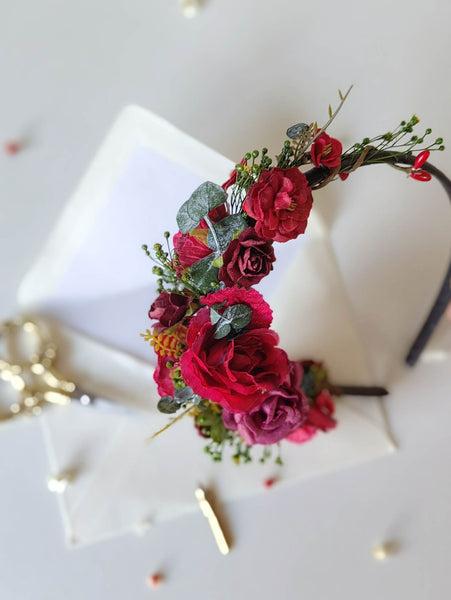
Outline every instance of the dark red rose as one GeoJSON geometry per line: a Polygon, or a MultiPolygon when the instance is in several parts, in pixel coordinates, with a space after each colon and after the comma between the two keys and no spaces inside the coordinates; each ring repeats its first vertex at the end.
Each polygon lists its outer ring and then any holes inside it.
{"type": "Polygon", "coordinates": [[[180,362],[183,379],[197,394],[219,404],[230,412],[247,412],[261,405],[269,391],[276,389],[287,377],[289,370],[288,357],[284,351],[276,347],[279,340],[276,333],[266,328],[251,329],[232,339],[227,338],[214,339],[215,327],[211,324],[209,307],[204,307],[192,318],[188,329],[186,341],[188,349],[182,355],[180,362]]]}
{"type": "Polygon", "coordinates": [[[331,168],[341,165],[342,145],[340,141],[330,137],[326,132],[321,132],[312,145],[311,150],[311,158],[314,166],[319,168],[320,164],[326,167],[331,168]]]}
{"type": "Polygon", "coordinates": [[[185,315],[190,302],[190,298],[184,295],[163,291],[151,305],[148,315],[150,319],[156,319],[165,327],[170,327],[181,320],[185,315]]]}
{"type": "Polygon", "coordinates": [[[243,207],[249,216],[256,220],[255,229],[260,236],[267,240],[282,242],[294,239],[305,231],[313,200],[311,190],[304,174],[296,167],[286,169],[276,168],[262,173],[258,181],[251,186],[245,200],[243,207]]]}
{"type": "Polygon", "coordinates": [[[235,414],[224,409],[222,415],[225,428],[236,430],[248,445],[259,444],[275,444],[297,429],[304,423],[309,409],[307,397],[301,388],[302,376],[302,369],[301,364],[290,362],[290,374],[287,380],[280,387],[269,392],[261,406],[254,409],[247,413],[235,414]]]}
{"type": "Polygon", "coordinates": [[[224,282],[227,286],[232,286],[237,284],[244,287],[249,287],[258,284],[271,270],[271,266],[275,259],[274,249],[270,243],[258,236],[253,228],[249,227],[242,232],[237,239],[231,241],[227,249],[223,255],[224,266],[219,270],[219,279],[224,282]]]}

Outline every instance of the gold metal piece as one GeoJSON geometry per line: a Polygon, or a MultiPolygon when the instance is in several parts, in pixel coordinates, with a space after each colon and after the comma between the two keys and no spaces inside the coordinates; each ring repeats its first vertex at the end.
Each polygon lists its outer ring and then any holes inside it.
{"type": "Polygon", "coordinates": [[[200,487],[195,490],[195,496],[199,504],[199,506],[203,514],[207,519],[220,552],[224,555],[228,554],[230,549],[223,532],[218,519],[211,505],[206,498],[204,490],[200,487]]]}
{"type": "Polygon", "coordinates": [[[8,362],[7,357],[0,358],[0,379],[9,383],[14,390],[19,394],[19,399],[10,405],[8,416],[0,417],[0,421],[12,418],[21,415],[40,415],[45,404],[69,405],[71,399],[70,395],[77,389],[75,383],[63,379],[53,368],[53,361],[56,357],[58,347],[52,341],[45,339],[38,325],[30,319],[18,318],[0,323],[0,336],[17,336],[21,331],[32,338],[34,347],[28,359],[24,364],[15,364],[8,362]],[[24,375],[32,376],[25,379],[24,375]]]}

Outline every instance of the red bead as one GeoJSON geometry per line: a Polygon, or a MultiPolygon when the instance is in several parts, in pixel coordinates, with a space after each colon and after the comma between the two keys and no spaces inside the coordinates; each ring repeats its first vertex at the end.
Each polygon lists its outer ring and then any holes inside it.
{"type": "Polygon", "coordinates": [[[430,155],[430,151],[425,150],[418,155],[415,160],[413,169],[414,168],[416,170],[420,168],[428,159],[430,155]]]}
{"type": "Polygon", "coordinates": [[[4,151],[8,156],[12,156],[16,154],[20,151],[20,146],[18,142],[10,141],[4,144],[4,151]]]}
{"type": "Polygon", "coordinates": [[[276,479],[274,478],[269,478],[265,480],[263,484],[265,488],[269,489],[270,488],[273,486],[276,481],[276,479]]]}
{"type": "Polygon", "coordinates": [[[161,574],[157,573],[154,574],[150,575],[149,575],[147,579],[147,583],[150,588],[156,588],[160,586],[162,582],[163,578],[161,574]]]}
{"type": "Polygon", "coordinates": [[[416,170],[418,171],[413,171],[410,175],[410,177],[418,181],[430,181],[432,177],[427,171],[421,170],[416,170]]]}

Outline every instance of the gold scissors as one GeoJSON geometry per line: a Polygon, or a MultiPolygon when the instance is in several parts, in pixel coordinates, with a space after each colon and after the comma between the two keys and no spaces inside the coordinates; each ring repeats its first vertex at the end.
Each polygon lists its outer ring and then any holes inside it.
{"type": "MultiPolygon", "coordinates": [[[[57,345],[50,339],[45,336],[42,329],[31,319],[24,317],[0,323],[0,344],[5,350],[8,357],[0,355],[0,379],[8,384],[13,393],[14,400],[9,404],[9,408],[5,415],[0,414],[0,422],[24,415],[40,415],[43,409],[49,405],[67,406],[73,401],[79,401],[81,405],[86,406],[97,404],[101,407],[106,404],[110,406],[115,405],[111,401],[100,399],[79,387],[73,382],[62,377],[55,369],[53,364],[57,356],[57,345]]],[[[125,407],[116,405],[120,410],[125,407]]]]}

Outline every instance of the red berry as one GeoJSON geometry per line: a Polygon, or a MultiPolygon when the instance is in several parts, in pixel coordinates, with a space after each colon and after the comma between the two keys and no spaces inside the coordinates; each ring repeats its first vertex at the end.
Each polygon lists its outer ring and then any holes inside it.
{"type": "Polygon", "coordinates": [[[12,156],[16,154],[20,151],[20,146],[18,142],[10,141],[4,144],[4,151],[8,156],[12,156]]]}
{"type": "Polygon", "coordinates": [[[265,488],[269,489],[270,488],[273,486],[276,480],[275,478],[269,478],[265,480],[263,484],[265,488]]]}
{"type": "Polygon", "coordinates": [[[339,173],[339,176],[342,181],[346,180],[349,176],[349,173],[339,173]]]}
{"type": "Polygon", "coordinates": [[[426,150],[422,152],[416,157],[414,164],[414,168],[415,170],[420,168],[428,159],[430,155],[429,151],[426,150]]]}
{"type": "Polygon", "coordinates": [[[432,177],[431,176],[427,171],[421,170],[416,170],[418,171],[413,171],[410,175],[410,177],[418,181],[430,181],[432,177]]]}

